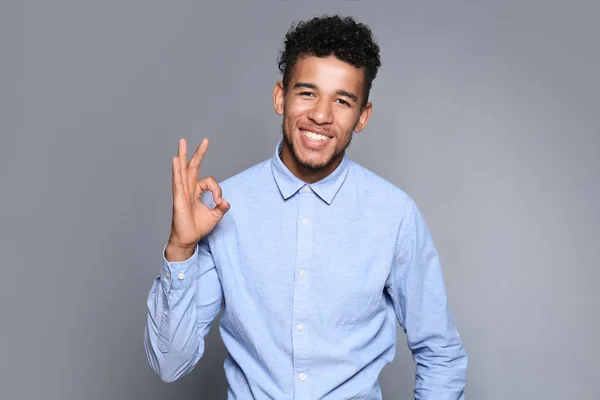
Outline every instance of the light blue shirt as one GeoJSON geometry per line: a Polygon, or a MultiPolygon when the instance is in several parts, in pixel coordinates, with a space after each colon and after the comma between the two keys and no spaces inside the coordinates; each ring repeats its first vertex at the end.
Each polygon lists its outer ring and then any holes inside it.
{"type": "MultiPolygon", "coordinates": [[[[400,189],[344,156],[343,161],[333,173],[317,183],[306,184],[291,173],[279,159],[280,141],[272,158],[254,166],[222,182],[223,195],[232,207],[211,233],[199,243],[190,259],[180,262],[167,262],[163,255],[163,267],[149,292],[145,347],[150,366],[165,382],[171,382],[190,372],[204,354],[206,334],[221,309],[220,332],[228,353],[223,365],[229,385],[227,399],[295,399],[382,399],[378,377],[383,367],[394,360],[396,348],[396,320],[405,332],[416,366],[415,399],[448,400],[463,399],[466,380],[467,356],[449,307],[439,256],[422,215],[412,199],[400,189]]],[[[208,192],[202,201],[209,206],[215,206],[208,192]]]]}

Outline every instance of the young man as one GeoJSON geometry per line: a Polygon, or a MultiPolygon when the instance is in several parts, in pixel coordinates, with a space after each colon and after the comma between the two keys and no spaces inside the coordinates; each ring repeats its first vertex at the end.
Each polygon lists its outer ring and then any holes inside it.
{"type": "Polygon", "coordinates": [[[204,353],[206,334],[221,309],[220,332],[228,352],[224,366],[229,385],[228,399],[382,399],[378,378],[381,369],[393,360],[396,347],[396,319],[405,332],[416,363],[415,399],[462,399],[466,380],[467,357],[448,304],[438,253],[423,218],[413,200],[400,189],[347,158],[345,153],[354,133],[364,129],[373,110],[367,96],[380,65],[379,50],[368,27],[349,18],[319,17],[299,24],[287,34],[279,65],[284,79],[275,85],[273,96],[274,109],[282,118],[282,136],[272,158],[218,184],[213,178],[198,179],[198,170],[209,143],[204,139],[188,163],[186,140],[180,140],[178,157],[173,158],[173,219],[171,235],[165,248],[162,271],[149,293],[145,346],[150,366],[164,381],[171,382],[190,372],[204,353]]]}

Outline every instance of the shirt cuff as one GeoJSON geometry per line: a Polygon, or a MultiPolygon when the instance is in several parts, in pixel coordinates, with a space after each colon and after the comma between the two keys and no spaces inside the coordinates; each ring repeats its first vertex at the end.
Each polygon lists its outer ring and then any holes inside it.
{"type": "Polygon", "coordinates": [[[167,244],[163,249],[163,265],[160,276],[160,282],[166,294],[167,294],[172,290],[177,290],[184,289],[191,285],[195,278],[198,261],[198,245],[195,246],[194,252],[191,257],[183,261],[171,262],[167,261],[165,254],[167,244]]]}

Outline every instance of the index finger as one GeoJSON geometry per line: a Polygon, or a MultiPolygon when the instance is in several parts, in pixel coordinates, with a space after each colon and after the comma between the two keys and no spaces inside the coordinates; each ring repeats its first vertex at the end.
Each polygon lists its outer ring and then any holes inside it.
{"type": "Polygon", "coordinates": [[[205,138],[199,145],[191,159],[188,166],[189,173],[188,174],[188,180],[190,183],[190,188],[198,179],[199,169],[201,165],[209,144],[209,140],[205,138]]]}

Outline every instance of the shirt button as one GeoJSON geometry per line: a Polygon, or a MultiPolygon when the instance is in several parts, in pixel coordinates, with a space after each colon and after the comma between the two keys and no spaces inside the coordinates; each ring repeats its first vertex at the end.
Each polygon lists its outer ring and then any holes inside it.
{"type": "Polygon", "coordinates": [[[170,273],[167,271],[165,273],[165,277],[168,279],[172,278],[171,277],[170,273]]]}
{"type": "Polygon", "coordinates": [[[307,218],[304,218],[302,221],[303,224],[306,225],[310,222],[309,221],[307,218]]]}
{"type": "Polygon", "coordinates": [[[168,311],[164,311],[163,314],[165,317],[168,316],[168,311]]]}
{"type": "Polygon", "coordinates": [[[301,331],[303,330],[303,324],[298,324],[297,327],[298,330],[301,331]]]}
{"type": "Polygon", "coordinates": [[[299,377],[300,380],[303,381],[306,379],[306,375],[304,374],[300,374],[299,377]]]}
{"type": "Polygon", "coordinates": [[[299,272],[299,276],[302,277],[306,276],[305,275],[305,273],[303,270],[299,272]]]}
{"type": "Polygon", "coordinates": [[[185,277],[186,276],[182,273],[179,273],[177,276],[179,280],[183,280],[185,277]]]}
{"type": "Polygon", "coordinates": [[[311,190],[309,186],[305,186],[303,189],[303,192],[310,192],[310,190],[311,190]]]}

